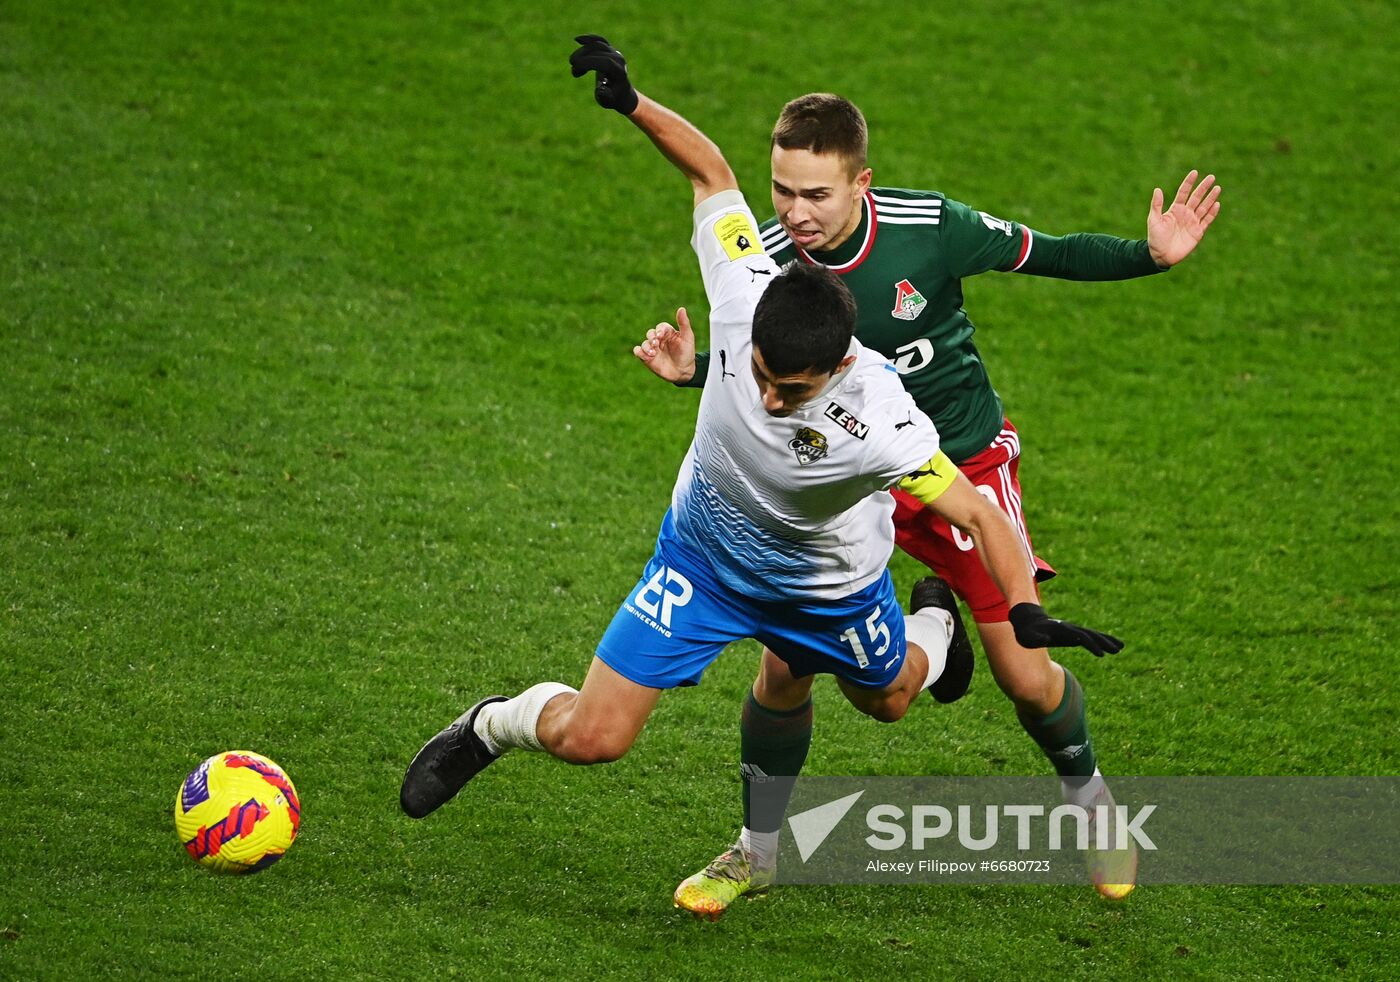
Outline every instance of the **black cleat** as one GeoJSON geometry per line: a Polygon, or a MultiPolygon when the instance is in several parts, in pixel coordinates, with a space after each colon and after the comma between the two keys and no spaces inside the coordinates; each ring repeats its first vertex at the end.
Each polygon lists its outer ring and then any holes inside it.
{"type": "Polygon", "coordinates": [[[401,786],[400,803],[404,812],[415,819],[425,817],[455,796],[467,782],[499,756],[491,753],[472,728],[481,707],[491,703],[506,701],[506,696],[492,696],[478,702],[424,745],[410,764],[401,786]]]}
{"type": "Polygon", "coordinates": [[[910,613],[932,606],[946,611],[951,615],[953,627],[943,672],[926,690],[940,703],[951,703],[958,700],[968,691],[974,668],[974,652],[962,620],[956,599],[948,583],[936,576],[929,576],[917,582],[911,590],[910,613]]]}

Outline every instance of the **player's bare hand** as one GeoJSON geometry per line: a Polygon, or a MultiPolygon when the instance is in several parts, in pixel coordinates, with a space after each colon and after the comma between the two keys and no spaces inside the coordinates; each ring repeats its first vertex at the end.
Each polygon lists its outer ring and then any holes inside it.
{"type": "Polygon", "coordinates": [[[696,342],[686,309],[682,307],[676,311],[676,326],[663,322],[648,330],[646,338],[633,349],[634,355],[658,377],[674,384],[682,384],[693,378],[696,368],[696,342]]]}
{"type": "Polygon", "coordinates": [[[1197,183],[1198,171],[1192,169],[1182,182],[1170,207],[1163,211],[1164,194],[1161,188],[1155,188],[1148,217],[1147,240],[1151,256],[1160,267],[1170,267],[1185,259],[1195,248],[1219,212],[1221,187],[1215,183],[1215,175],[1207,175],[1197,183]]]}

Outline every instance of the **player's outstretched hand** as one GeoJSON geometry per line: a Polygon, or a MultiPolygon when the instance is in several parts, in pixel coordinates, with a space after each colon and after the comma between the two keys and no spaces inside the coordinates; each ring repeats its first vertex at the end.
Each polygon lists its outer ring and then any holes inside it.
{"type": "Polygon", "coordinates": [[[670,324],[664,322],[647,331],[647,338],[633,349],[634,355],[659,377],[674,384],[681,384],[690,380],[696,371],[696,341],[686,310],[682,307],[676,311],[677,326],[673,328],[670,324]]]}
{"type": "Polygon", "coordinates": [[[588,34],[577,36],[574,40],[581,46],[569,57],[573,77],[578,78],[590,71],[596,72],[595,89],[595,98],[600,106],[617,111],[625,116],[630,116],[637,108],[639,98],[628,77],[625,57],[604,38],[598,35],[588,34]]]}
{"type": "Polygon", "coordinates": [[[1183,260],[1193,251],[1220,210],[1219,196],[1222,188],[1215,183],[1215,175],[1208,175],[1196,183],[1199,172],[1193,169],[1183,180],[1169,209],[1163,211],[1164,195],[1161,188],[1155,188],[1148,217],[1147,240],[1151,256],[1159,267],[1171,267],[1183,260]]]}
{"type": "Polygon", "coordinates": [[[1009,617],[1017,642],[1023,647],[1029,649],[1056,647],[1082,647],[1100,657],[1107,653],[1115,653],[1123,649],[1123,642],[1112,636],[1068,622],[1049,617],[1040,605],[1031,603],[1020,603],[1011,608],[1009,617]]]}

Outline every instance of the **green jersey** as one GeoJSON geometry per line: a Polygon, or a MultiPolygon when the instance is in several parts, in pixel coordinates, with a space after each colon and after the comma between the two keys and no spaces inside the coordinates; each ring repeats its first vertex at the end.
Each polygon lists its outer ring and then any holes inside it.
{"type": "Polygon", "coordinates": [[[937,192],[872,187],[863,198],[861,222],[848,239],[833,250],[809,253],[794,244],[775,218],[761,226],[762,246],[780,265],[796,259],[822,263],[841,276],[854,295],[858,308],[857,338],[892,361],[919,407],[935,421],[944,451],[955,461],[966,460],[992,443],[1001,430],[1005,413],[973,341],[974,327],[963,307],[962,278],[990,270],[1013,271],[1073,279],[1099,280],[1128,278],[1158,271],[1144,243],[1089,232],[1055,238],[975,210],[937,192]]]}

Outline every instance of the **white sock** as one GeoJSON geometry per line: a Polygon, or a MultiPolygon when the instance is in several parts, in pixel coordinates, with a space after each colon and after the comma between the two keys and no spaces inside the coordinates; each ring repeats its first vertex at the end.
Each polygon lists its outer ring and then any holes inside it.
{"type": "Polygon", "coordinates": [[[780,833],[778,831],[761,833],[753,831],[746,827],[741,831],[740,844],[749,859],[751,869],[771,869],[776,866],[780,833]]]}
{"type": "Polygon", "coordinates": [[[1076,805],[1087,810],[1093,808],[1096,799],[1101,792],[1106,792],[1107,788],[1105,780],[1097,766],[1091,777],[1061,778],[1062,799],[1068,804],[1076,805]]]}
{"type": "Polygon", "coordinates": [[[544,750],[536,732],[537,723],[546,704],[556,696],[566,693],[577,694],[577,690],[558,682],[545,682],[535,685],[509,700],[485,705],[478,713],[472,728],[490,752],[498,755],[508,749],[515,748],[539,752],[544,750]]]}
{"type": "Polygon", "coordinates": [[[944,669],[949,644],[952,635],[953,623],[951,613],[936,607],[925,607],[916,613],[905,616],[906,639],[922,648],[928,657],[928,674],[921,687],[925,689],[939,679],[944,669]]]}

